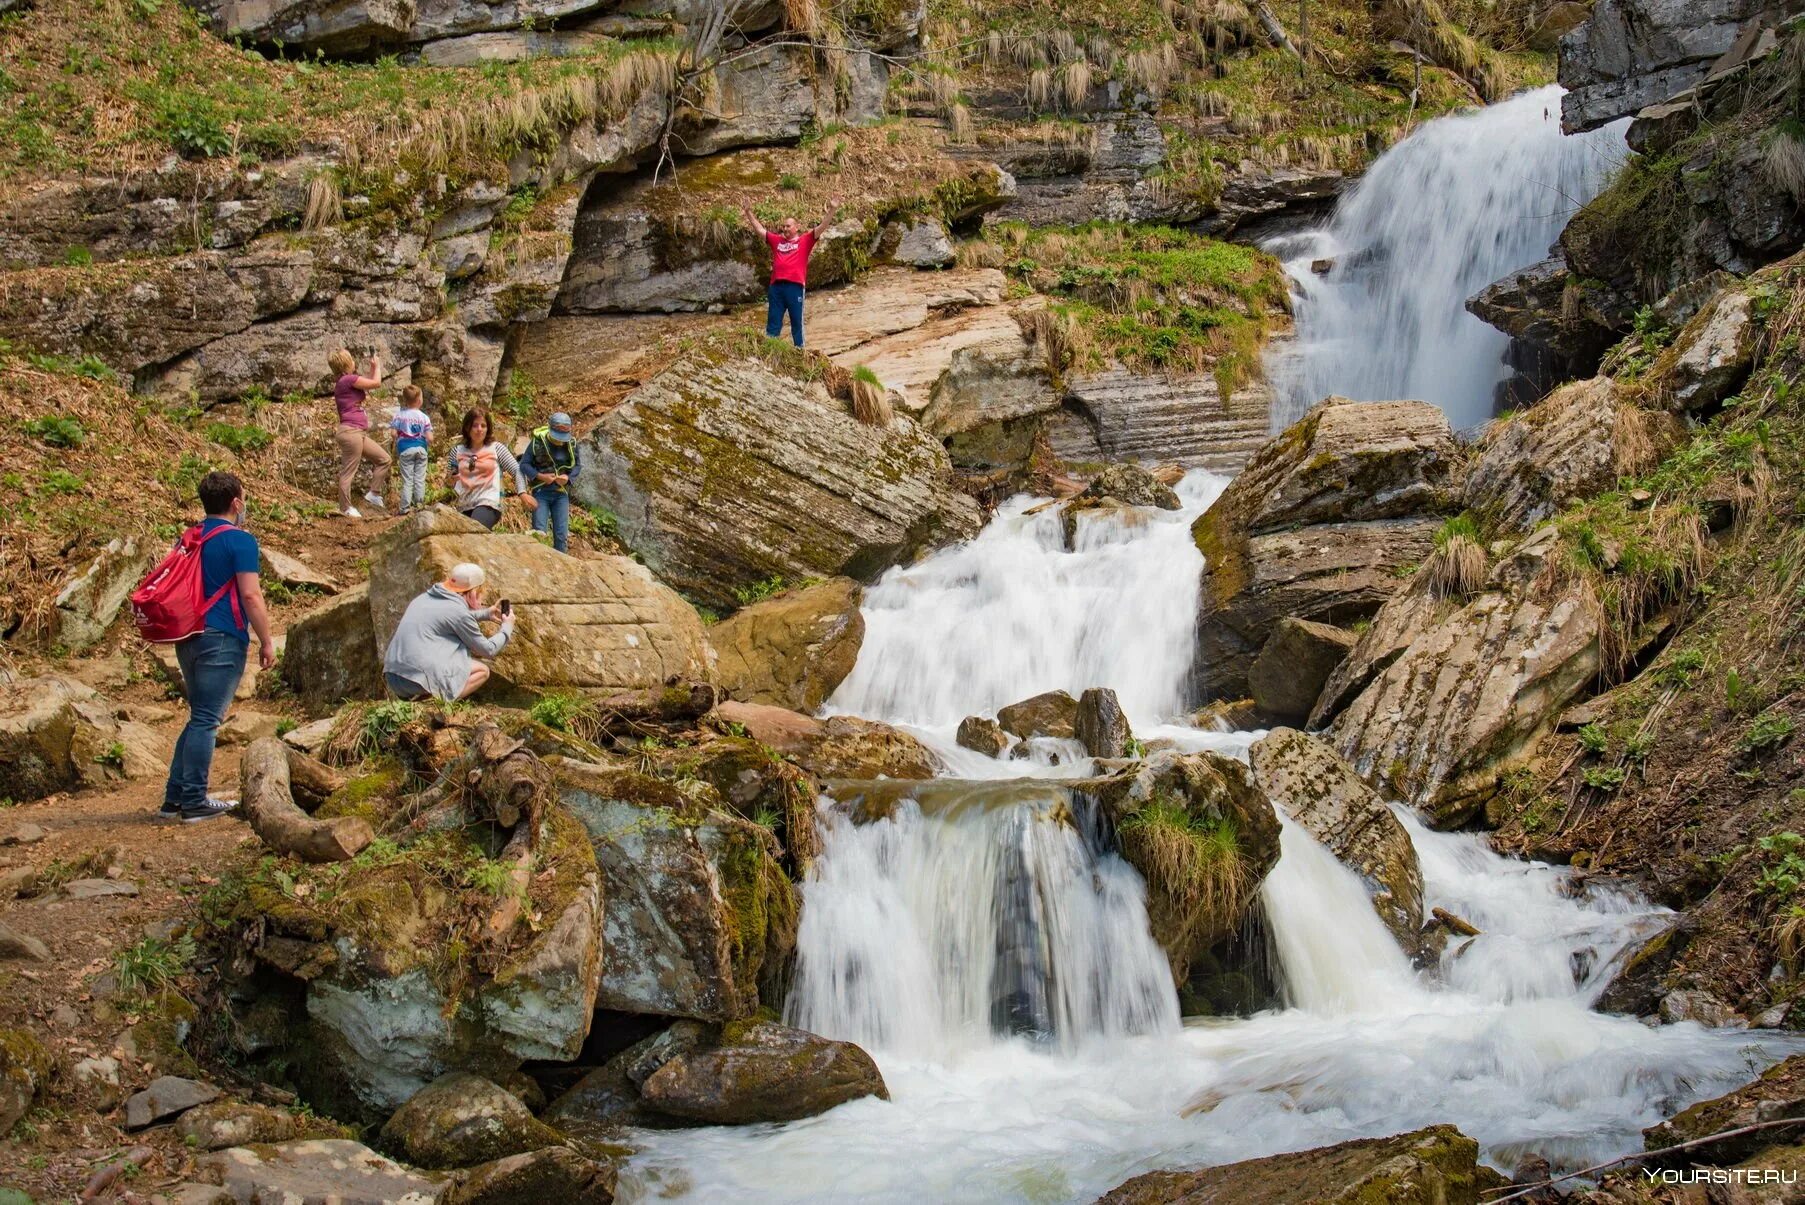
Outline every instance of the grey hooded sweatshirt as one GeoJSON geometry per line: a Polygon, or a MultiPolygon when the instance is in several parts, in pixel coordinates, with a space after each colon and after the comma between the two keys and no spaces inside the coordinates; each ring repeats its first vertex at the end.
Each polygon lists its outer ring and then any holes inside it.
{"type": "Polygon", "coordinates": [[[506,646],[514,628],[512,617],[504,618],[500,629],[494,637],[484,636],[477,622],[488,612],[470,610],[463,596],[436,583],[409,604],[387,648],[383,670],[416,683],[441,700],[455,700],[468,679],[473,657],[493,658],[506,646]]]}

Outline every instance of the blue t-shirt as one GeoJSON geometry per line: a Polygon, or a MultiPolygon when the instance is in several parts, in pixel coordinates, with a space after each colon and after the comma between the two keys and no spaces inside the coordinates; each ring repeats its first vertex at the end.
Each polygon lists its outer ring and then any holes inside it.
{"type": "MultiPolygon", "coordinates": [[[[202,585],[204,598],[210,596],[241,572],[257,573],[260,568],[260,553],[256,538],[224,519],[209,517],[203,521],[201,532],[205,535],[220,527],[228,530],[209,539],[201,548],[202,585]]],[[[228,590],[206,613],[207,629],[225,632],[248,644],[249,632],[247,623],[234,619],[233,592],[228,590]]],[[[243,609],[241,600],[238,608],[241,618],[243,609]]]]}

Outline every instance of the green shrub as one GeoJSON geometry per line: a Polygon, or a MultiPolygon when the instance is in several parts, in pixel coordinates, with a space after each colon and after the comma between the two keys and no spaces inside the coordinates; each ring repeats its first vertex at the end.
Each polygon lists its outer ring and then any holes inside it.
{"type": "Polygon", "coordinates": [[[1791,717],[1782,712],[1766,711],[1757,716],[1748,729],[1738,741],[1738,749],[1745,753],[1764,751],[1776,748],[1787,741],[1794,732],[1795,725],[1791,717]]]}
{"type": "Polygon", "coordinates": [[[1794,832],[1786,831],[1759,838],[1757,844],[1763,854],[1765,865],[1757,878],[1756,889],[1764,894],[1785,898],[1795,895],[1805,882],[1805,838],[1794,832]]]}
{"type": "Polygon", "coordinates": [[[171,941],[148,937],[118,954],[115,961],[115,973],[121,990],[147,995],[165,988],[186,971],[196,955],[196,943],[191,935],[185,933],[171,941]]]}
{"type": "Polygon", "coordinates": [[[85,431],[77,419],[64,415],[48,415],[27,421],[23,426],[26,434],[54,447],[75,448],[81,445],[85,437],[85,431]]]}
{"type": "Polygon", "coordinates": [[[733,594],[741,606],[747,606],[766,600],[782,592],[785,588],[784,578],[775,574],[743,587],[734,588],[733,594]]]}
{"type": "Polygon", "coordinates": [[[270,431],[254,424],[240,425],[222,421],[214,421],[206,424],[202,433],[209,441],[238,453],[263,450],[273,442],[274,436],[270,431]]]}
{"type": "Polygon", "coordinates": [[[1587,786],[1601,790],[1614,790],[1625,781],[1627,774],[1623,767],[1609,766],[1595,766],[1583,771],[1582,778],[1587,786]]]}
{"type": "Polygon", "coordinates": [[[1582,746],[1586,752],[1595,756],[1604,754],[1608,749],[1610,742],[1609,734],[1602,725],[1595,723],[1588,723],[1579,730],[1578,737],[1582,746]]]}

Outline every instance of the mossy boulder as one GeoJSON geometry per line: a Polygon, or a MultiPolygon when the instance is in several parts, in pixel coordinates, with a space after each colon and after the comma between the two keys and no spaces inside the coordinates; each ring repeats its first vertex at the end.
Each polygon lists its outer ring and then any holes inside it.
{"type": "Polygon", "coordinates": [[[114,704],[81,682],[63,676],[46,676],[0,684],[0,797],[22,803],[57,792],[99,786],[124,778],[159,776],[167,770],[167,741],[143,724],[122,718],[114,704]]]}
{"type": "Polygon", "coordinates": [[[700,781],[677,784],[625,769],[561,761],[556,763],[557,787],[563,804],[583,825],[605,884],[604,941],[607,953],[597,1004],[618,1011],[723,1020],[751,1015],[762,1002],[777,1005],[794,947],[799,899],[780,863],[781,849],[770,830],[727,811],[713,788],[700,781]]]}
{"type": "Polygon", "coordinates": [[[383,1144],[415,1165],[430,1169],[461,1168],[562,1144],[562,1136],[534,1117],[517,1097],[484,1078],[464,1072],[450,1072],[421,1090],[391,1116],[382,1131],[383,1144]]]}
{"type": "Polygon", "coordinates": [[[503,1158],[471,1168],[453,1177],[440,1200],[440,1205],[546,1205],[549,1201],[565,1205],[611,1205],[619,1172],[611,1160],[592,1158],[566,1146],[555,1146],[503,1158]]]}
{"type": "Polygon", "coordinates": [[[863,589],[849,578],[837,577],[748,606],[707,630],[708,641],[716,654],[716,681],[735,699],[812,713],[820,707],[854,668],[864,634],[864,621],[860,611],[863,589]]]}
{"type": "MultiPolygon", "coordinates": [[[[1755,1123],[1805,1117],[1805,1055],[1795,1055],[1768,1069],[1757,1079],[1722,1096],[1693,1105],[1668,1120],[1644,1130],[1645,1150],[1653,1151],[1736,1130],[1755,1123]]],[[[1776,1141],[1780,1130],[1732,1135],[1666,1158],[1670,1166],[1688,1166],[1698,1163],[1725,1165],[1742,1161],[1776,1141]]]]}
{"type": "Polygon", "coordinates": [[[890,725],[843,715],[819,719],[782,708],[732,702],[720,705],[714,714],[724,722],[739,725],[752,739],[790,758],[816,779],[929,779],[939,772],[940,760],[918,738],[890,725]]]}
{"type": "Polygon", "coordinates": [[[385,690],[381,667],[383,650],[378,646],[370,609],[368,583],[360,583],[326,601],[289,625],[279,670],[283,681],[306,703],[322,707],[335,706],[347,700],[383,698],[385,690]]]}
{"type": "Polygon", "coordinates": [[[30,1031],[18,1028],[0,1029],[0,1135],[6,1134],[31,1106],[38,1092],[45,1086],[53,1067],[51,1055],[38,1038],[30,1031]]]}

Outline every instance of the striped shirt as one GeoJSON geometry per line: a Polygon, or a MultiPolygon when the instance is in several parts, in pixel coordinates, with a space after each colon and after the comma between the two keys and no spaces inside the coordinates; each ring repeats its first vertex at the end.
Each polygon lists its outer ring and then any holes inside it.
{"type": "Polygon", "coordinates": [[[515,484],[515,493],[526,494],[528,487],[525,476],[512,452],[500,442],[492,442],[474,452],[462,443],[453,448],[448,458],[448,466],[454,477],[455,508],[466,513],[481,506],[500,509],[502,492],[501,472],[511,473],[515,484]]]}

